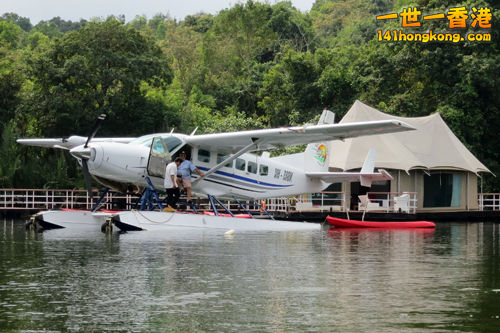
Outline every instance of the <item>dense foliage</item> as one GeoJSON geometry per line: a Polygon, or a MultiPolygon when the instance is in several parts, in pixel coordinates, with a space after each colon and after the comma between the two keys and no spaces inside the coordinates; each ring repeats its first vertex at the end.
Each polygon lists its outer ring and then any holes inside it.
{"type": "MultiPolygon", "coordinates": [[[[425,14],[444,12],[458,2],[446,0],[317,0],[309,13],[297,11],[289,2],[279,2],[273,5],[250,1],[238,4],[215,15],[203,14],[189,15],[181,22],[160,14],[150,19],[139,16],[125,24],[125,17],[110,17],[105,20],[70,22],[58,17],[32,25],[29,19],[8,12],[0,17],[0,187],[65,187],[82,184],[75,161],[63,152],[22,147],[15,144],[15,138],[35,136],[58,137],[74,134],[87,135],[97,114],[106,113],[108,118],[99,135],[133,136],[175,128],[188,133],[198,126],[198,133],[298,124],[311,121],[326,107],[335,111],[339,120],[357,98],[389,114],[407,116],[423,116],[439,111],[454,132],[478,158],[496,174],[500,174],[500,139],[495,130],[500,126],[500,56],[498,44],[500,11],[492,1],[464,1],[463,6],[487,6],[493,11],[491,43],[389,43],[377,41],[376,29],[400,28],[399,21],[375,21],[376,14],[395,12],[415,4],[425,14]]],[[[447,30],[443,22],[426,20],[420,30],[447,30]]],[[[500,191],[500,180],[488,176],[486,190],[500,191]]]]}

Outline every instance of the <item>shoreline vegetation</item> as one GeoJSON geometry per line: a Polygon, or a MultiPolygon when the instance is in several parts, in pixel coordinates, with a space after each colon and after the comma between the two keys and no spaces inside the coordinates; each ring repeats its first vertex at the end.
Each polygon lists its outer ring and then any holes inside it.
{"type": "MultiPolygon", "coordinates": [[[[405,1],[383,0],[317,0],[309,12],[300,12],[287,1],[270,4],[251,1],[237,4],[214,15],[200,13],[186,16],[182,22],[161,14],[149,18],[137,16],[127,24],[122,16],[71,22],[58,17],[32,25],[29,19],[7,12],[0,17],[0,185],[5,188],[83,188],[83,181],[76,162],[66,152],[19,146],[14,141],[20,137],[64,137],[74,134],[87,136],[97,115],[105,113],[109,116],[97,136],[137,136],[150,133],[175,131],[189,133],[198,126],[197,133],[205,133],[314,123],[324,107],[334,111],[340,120],[356,99],[385,112],[399,116],[418,117],[438,112],[466,147],[495,174],[500,174],[500,138],[496,130],[500,125],[500,54],[498,44],[500,10],[486,0],[474,5],[490,7],[492,13],[491,42],[433,43],[398,43],[378,42],[376,30],[400,29],[400,20],[377,21],[375,17],[382,13],[391,13],[416,4],[405,1]]],[[[419,9],[426,14],[445,12],[455,2],[432,0],[418,2],[419,9]]],[[[446,20],[423,21],[421,27],[407,32],[449,31],[446,20]]],[[[483,179],[483,192],[500,192],[500,178],[487,174],[483,179]]],[[[478,32],[477,28],[467,27],[459,33],[478,32]]]]}

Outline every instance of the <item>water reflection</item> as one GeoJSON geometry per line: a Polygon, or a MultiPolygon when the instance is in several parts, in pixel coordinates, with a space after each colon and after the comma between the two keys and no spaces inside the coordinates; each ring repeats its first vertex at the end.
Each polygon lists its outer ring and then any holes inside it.
{"type": "Polygon", "coordinates": [[[238,233],[228,238],[219,231],[180,228],[164,233],[92,234],[78,235],[63,229],[38,234],[26,232],[21,221],[4,221],[0,234],[0,329],[5,330],[99,331],[109,330],[126,331],[377,331],[392,332],[430,330],[495,331],[500,325],[499,251],[499,228],[497,224],[441,224],[434,230],[337,230],[287,233],[267,232],[238,233]]]}

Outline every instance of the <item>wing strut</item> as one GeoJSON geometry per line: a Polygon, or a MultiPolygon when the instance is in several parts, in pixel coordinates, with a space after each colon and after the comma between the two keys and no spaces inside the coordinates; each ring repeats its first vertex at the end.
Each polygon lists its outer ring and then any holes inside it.
{"type": "Polygon", "coordinates": [[[225,165],[231,162],[243,154],[249,151],[253,150],[258,147],[258,144],[263,140],[260,138],[255,140],[255,141],[244,147],[224,160],[220,163],[210,169],[206,172],[205,173],[203,177],[199,177],[196,179],[192,181],[192,186],[199,182],[203,178],[215,172],[221,168],[225,165]]]}

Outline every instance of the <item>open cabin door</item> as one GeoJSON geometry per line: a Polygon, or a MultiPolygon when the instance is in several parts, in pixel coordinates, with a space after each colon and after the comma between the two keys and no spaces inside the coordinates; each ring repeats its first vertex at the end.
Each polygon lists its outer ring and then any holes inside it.
{"type": "Polygon", "coordinates": [[[148,163],[147,168],[148,175],[156,177],[164,178],[166,167],[166,163],[171,160],[171,157],[169,151],[165,142],[161,137],[154,137],[152,143],[150,151],[148,163]]]}

